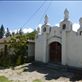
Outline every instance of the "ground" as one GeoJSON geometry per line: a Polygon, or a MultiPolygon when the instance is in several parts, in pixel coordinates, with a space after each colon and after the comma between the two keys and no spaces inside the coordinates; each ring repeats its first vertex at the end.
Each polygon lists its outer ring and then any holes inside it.
{"type": "Polygon", "coordinates": [[[38,65],[33,63],[30,63],[22,65],[15,67],[15,69],[14,70],[10,68],[8,69],[1,69],[0,72],[0,76],[4,76],[8,78],[10,80],[14,80],[11,82],[82,82],[82,75],[76,74],[71,72],[65,71],[64,70],[60,71],[62,69],[58,70],[60,69],[53,69],[48,67],[44,65],[38,65]]]}

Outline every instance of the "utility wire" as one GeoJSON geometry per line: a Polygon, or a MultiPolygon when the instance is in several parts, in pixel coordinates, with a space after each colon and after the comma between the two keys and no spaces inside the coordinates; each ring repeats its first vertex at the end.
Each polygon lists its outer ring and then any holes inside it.
{"type": "Polygon", "coordinates": [[[30,23],[29,22],[35,15],[43,6],[44,5],[46,0],[45,0],[35,12],[29,17],[27,21],[23,24],[21,28],[23,28],[26,24],[30,23]]]}
{"type": "Polygon", "coordinates": [[[51,6],[51,2],[50,2],[47,7],[43,14],[42,15],[38,24],[39,25],[44,16],[50,7],[51,6]]]}

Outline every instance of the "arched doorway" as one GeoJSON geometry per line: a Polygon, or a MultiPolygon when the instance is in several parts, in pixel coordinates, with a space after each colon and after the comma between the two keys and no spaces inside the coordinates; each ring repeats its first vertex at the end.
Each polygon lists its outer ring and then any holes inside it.
{"type": "Polygon", "coordinates": [[[52,42],[49,46],[49,58],[50,62],[57,63],[61,63],[61,44],[58,42],[52,42]]]}

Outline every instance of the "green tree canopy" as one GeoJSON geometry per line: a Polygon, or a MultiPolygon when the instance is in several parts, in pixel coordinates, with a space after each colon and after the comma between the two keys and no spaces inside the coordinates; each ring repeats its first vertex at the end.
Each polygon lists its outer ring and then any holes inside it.
{"type": "Polygon", "coordinates": [[[3,25],[1,25],[0,32],[0,38],[4,38],[3,37],[5,33],[5,30],[3,25]]]}
{"type": "Polygon", "coordinates": [[[23,32],[21,28],[20,27],[19,34],[22,35],[23,33],[23,32]]]}
{"type": "Polygon", "coordinates": [[[7,27],[6,37],[10,36],[11,35],[9,29],[7,27]]]}

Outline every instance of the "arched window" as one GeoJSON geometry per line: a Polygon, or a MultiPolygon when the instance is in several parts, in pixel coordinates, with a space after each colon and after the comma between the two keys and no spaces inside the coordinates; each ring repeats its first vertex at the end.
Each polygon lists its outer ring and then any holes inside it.
{"type": "Polygon", "coordinates": [[[80,35],[82,35],[82,31],[80,31],[80,35]]]}
{"type": "Polygon", "coordinates": [[[46,27],[44,27],[43,30],[44,33],[46,31],[46,27]]]}
{"type": "Polygon", "coordinates": [[[63,24],[62,29],[65,30],[66,28],[66,24],[63,24]]]}
{"type": "Polygon", "coordinates": [[[49,30],[51,33],[51,26],[49,30]]]}

